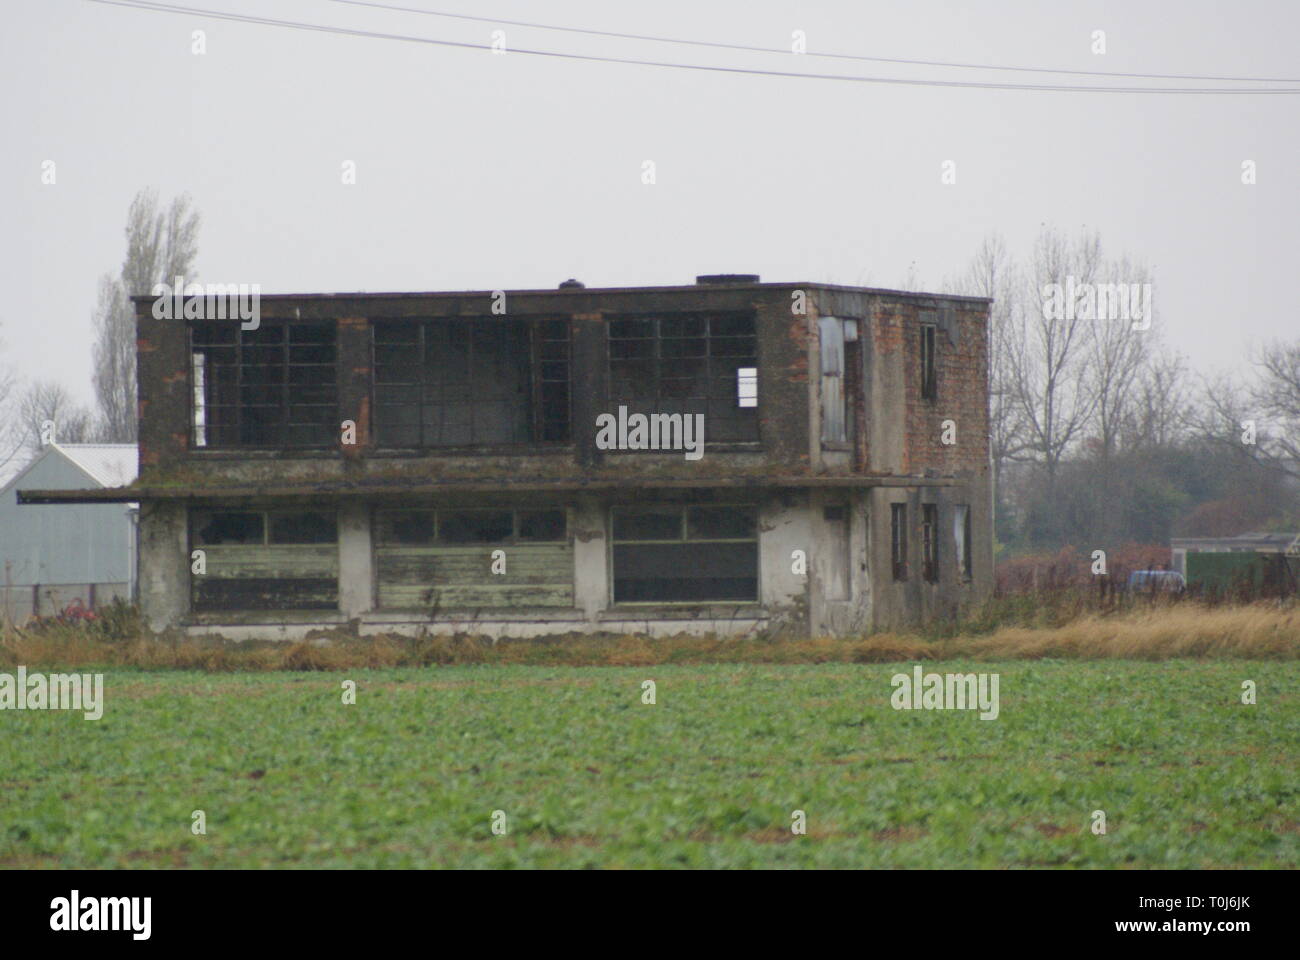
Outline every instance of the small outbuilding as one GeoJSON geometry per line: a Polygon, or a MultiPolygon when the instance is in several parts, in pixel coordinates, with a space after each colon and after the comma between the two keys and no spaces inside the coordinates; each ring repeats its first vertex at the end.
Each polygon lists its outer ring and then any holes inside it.
{"type": "Polygon", "coordinates": [[[53,489],[113,488],[131,484],[138,474],[138,456],[135,444],[70,444],[50,443],[0,490],[0,616],[20,624],[33,615],[50,615],[72,606],[93,609],[116,598],[133,599],[136,579],[136,503],[82,503],[66,506],[18,506],[16,490],[29,486],[53,489]]]}

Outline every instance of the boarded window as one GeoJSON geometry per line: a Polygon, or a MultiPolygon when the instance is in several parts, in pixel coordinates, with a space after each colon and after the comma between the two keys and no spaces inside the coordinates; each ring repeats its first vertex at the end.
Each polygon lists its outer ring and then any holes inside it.
{"type": "Polygon", "coordinates": [[[677,314],[666,316],[627,316],[612,318],[608,325],[609,396],[611,408],[627,406],[629,413],[705,415],[705,437],[711,441],[749,441],[758,439],[757,394],[757,345],[753,315],[749,313],[677,314]]]}
{"type": "Polygon", "coordinates": [[[824,534],[826,538],[825,548],[818,551],[822,558],[823,591],[826,599],[842,601],[851,599],[851,567],[849,513],[847,506],[834,505],[823,507],[824,534]]]}
{"type": "Polygon", "coordinates": [[[938,507],[933,504],[923,504],[922,509],[922,574],[925,581],[934,582],[939,579],[938,507]]]}
{"type": "Polygon", "coordinates": [[[374,358],[374,422],[377,443],[384,446],[431,447],[569,440],[569,373],[570,351],[568,323],[562,320],[510,321],[497,318],[465,320],[377,321],[372,325],[374,358]]]}
{"type": "Polygon", "coordinates": [[[847,441],[846,420],[846,396],[844,382],[845,360],[844,322],[838,318],[822,317],[819,322],[820,336],[822,425],[821,438],[824,443],[843,443],[847,441]]]}
{"type": "Polygon", "coordinates": [[[956,549],[956,555],[961,573],[964,579],[969,580],[972,575],[971,546],[971,519],[969,505],[956,505],[954,512],[954,525],[953,530],[956,549]]]}
{"type": "Polygon", "coordinates": [[[893,577],[895,581],[906,580],[908,575],[906,505],[899,503],[891,504],[891,557],[893,577]]]}
{"type": "Polygon", "coordinates": [[[338,559],[336,515],[330,511],[246,511],[194,510],[190,516],[191,548],[203,550],[203,572],[191,571],[191,596],[196,611],[233,610],[337,609],[338,559]]]}
{"type": "Polygon", "coordinates": [[[567,531],[567,511],[563,508],[489,508],[479,509],[384,510],[375,512],[374,524],[378,599],[380,608],[437,610],[524,607],[573,607],[573,550],[567,531]]]}
{"type": "Polygon", "coordinates": [[[920,332],[920,374],[921,396],[925,399],[937,399],[936,334],[936,327],[934,323],[921,323],[920,332]]]}
{"type": "Polygon", "coordinates": [[[615,508],[612,513],[613,597],[615,603],[756,602],[758,598],[757,553],[757,509],[751,506],[702,505],[637,508],[615,508]]]}
{"type": "Polygon", "coordinates": [[[195,447],[318,447],[334,445],[339,429],[337,394],[336,339],[334,323],[280,323],[265,321],[255,330],[243,330],[237,321],[213,321],[191,325],[192,443],[195,447]]]}

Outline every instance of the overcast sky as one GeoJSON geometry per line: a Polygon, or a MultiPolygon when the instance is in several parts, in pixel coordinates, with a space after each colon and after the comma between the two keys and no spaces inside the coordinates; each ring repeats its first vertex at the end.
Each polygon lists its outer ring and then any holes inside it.
{"type": "MultiPolygon", "coordinates": [[[[785,71],[988,82],[1157,85],[1155,81],[885,64],[635,41],[480,23],[312,0],[175,0],[187,6],[486,45],[503,28],[507,53],[337,35],[68,0],[5,0],[0,42],[0,339],[25,376],[56,379],[89,403],[91,314],[99,275],[120,268],[126,210],[139,188],[191,194],[203,218],[197,263],[202,281],[259,283],[264,293],[552,287],[572,275],[590,286],[691,283],[696,273],[757,272],[766,281],[817,281],[899,287],[912,269],[924,290],[961,270],[987,232],[1001,231],[1014,253],[1027,250],[1041,224],[1100,230],[1106,252],[1144,259],[1155,272],[1157,309],[1172,345],[1203,370],[1240,365],[1250,344],[1298,333],[1295,256],[1300,247],[1300,96],[1137,95],[904,86],[691,71],[525,55],[527,49],[785,71]],[[1242,161],[1256,162],[1257,184],[1242,184],[1242,161]],[[193,30],[206,31],[206,53],[193,54],[193,30]],[[40,182],[45,160],[55,161],[56,183],[40,182]],[[941,183],[942,164],[955,162],[956,184],[941,183]],[[356,163],[356,184],[341,183],[344,162],[356,163]],[[643,183],[644,161],[655,163],[655,183],[643,183]]],[[[728,0],[654,3],[390,0],[401,6],[592,29],[789,49],[794,31],[804,30],[808,52],[1116,72],[1292,78],[1299,75],[1300,3],[1276,2],[963,3],[728,0]],[[1105,30],[1106,53],[1092,53],[1094,30],[1105,30]]],[[[1184,86],[1245,86],[1186,80],[1184,86]]]]}

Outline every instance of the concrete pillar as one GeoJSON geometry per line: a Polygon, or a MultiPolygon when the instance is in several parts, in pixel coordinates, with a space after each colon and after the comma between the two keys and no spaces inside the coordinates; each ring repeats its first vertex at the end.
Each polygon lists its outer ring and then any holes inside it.
{"type": "Polygon", "coordinates": [[[594,624],[598,614],[609,605],[610,590],[605,517],[605,505],[596,497],[583,497],[575,505],[572,516],[574,544],[575,606],[582,610],[588,620],[594,624]]]}
{"type": "Polygon", "coordinates": [[[370,512],[369,504],[359,500],[347,500],[340,504],[338,510],[339,586],[338,594],[340,611],[350,620],[373,610],[374,584],[372,561],[370,512]]]}
{"type": "Polygon", "coordinates": [[[139,564],[139,590],[141,613],[147,628],[155,634],[177,626],[190,610],[190,560],[188,546],[187,509],[183,503],[171,501],[142,502],[140,509],[139,564]]]}

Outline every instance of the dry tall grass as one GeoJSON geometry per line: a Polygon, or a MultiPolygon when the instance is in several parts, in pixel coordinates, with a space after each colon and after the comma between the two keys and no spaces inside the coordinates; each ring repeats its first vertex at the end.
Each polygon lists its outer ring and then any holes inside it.
{"type": "Polygon", "coordinates": [[[362,638],[328,634],[302,642],[231,642],[216,638],[111,640],[74,626],[35,631],[8,629],[0,640],[0,664],[33,668],[135,668],[148,670],[259,671],[300,671],[467,664],[517,664],[585,666],[638,666],[662,664],[884,662],[968,658],[982,660],[1059,658],[1160,660],[1176,658],[1300,659],[1300,608],[1272,603],[1231,607],[1188,604],[1161,606],[1109,616],[1090,614],[1061,625],[1040,628],[1002,627],[984,635],[961,635],[939,639],[889,633],[853,638],[735,638],[715,635],[656,638],[634,635],[573,635],[545,640],[501,640],[470,636],[410,638],[390,635],[362,638]]]}

